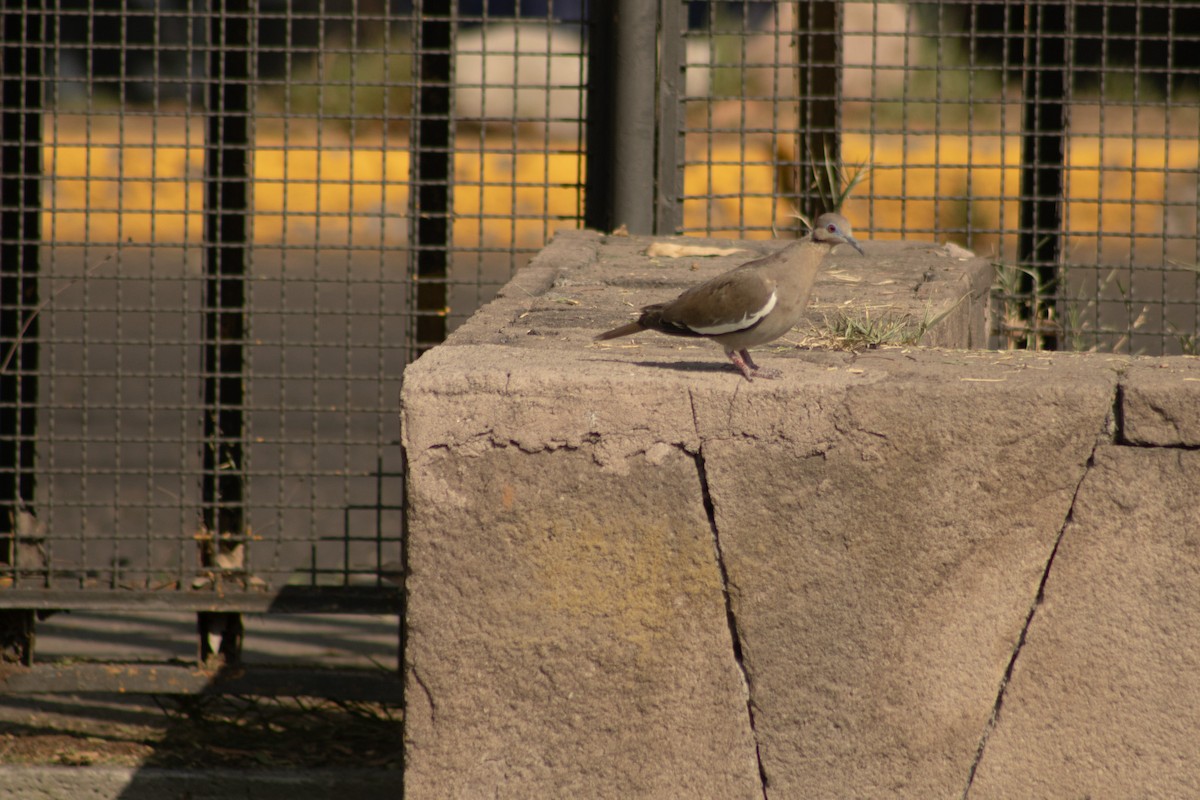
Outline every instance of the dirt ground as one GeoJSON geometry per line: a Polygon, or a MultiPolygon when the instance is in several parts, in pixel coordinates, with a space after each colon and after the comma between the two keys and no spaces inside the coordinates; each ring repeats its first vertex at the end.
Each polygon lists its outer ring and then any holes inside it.
{"type": "Polygon", "coordinates": [[[143,766],[183,768],[316,768],[321,767],[398,768],[402,759],[401,709],[380,704],[336,702],[312,698],[277,699],[245,696],[195,697],[161,696],[134,698],[107,695],[3,698],[4,717],[0,724],[0,765],[143,766]]]}
{"type": "MultiPolygon", "coordinates": [[[[95,694],[0,695],[0,765],[129,766],[231,768],[399,768],[403,749],[401,708],[394,705],[313,698],[274,698],[232,695],[203,696],[95,694]]],[[[396,665],[396,617],[289,616],[285,617],[247,616],[244,656],[246,663],[389,669],[396,665]]],[[[194,621],[189,615],[73,613],[55,616],[39,627],[36,652],[45,660],[178,660],[194,653],[194,621]]]]}

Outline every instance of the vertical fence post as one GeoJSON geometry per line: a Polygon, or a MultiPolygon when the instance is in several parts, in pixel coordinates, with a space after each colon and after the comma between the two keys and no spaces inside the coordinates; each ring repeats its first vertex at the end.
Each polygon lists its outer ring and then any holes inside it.
{"type": "Polygon", "coordinates": [[[683,55],[682,11],[677,0],[618,0],[591,3],[588,21],[588,76],[587,191],[584,195],[584,224],[601,231],[624,226],[632,234],[672,234],[679,223],[678,107],[683,55]]]}
{"type": "Polygon", "coordinates": [[[416,31],[415,84],[410,168],[411,172],[411,273],[414,282],[415,300],[412,344],[413,358],[443,341],[447,332],[452,206],[452,130],[451,121],[453,0],[422,0],[415,3],[416,31]]]}
{"type": "Polygon", "coordinates": [[[625,225],[631,234],[650,234],[654,232],[654,199],[657,55],[658,49],[657,4],[646,0],[615,0],[616,12],[615,32],[616,38],[614,101],[609,110],[613,118],[612,146],[614,150],[612,178],[613,222],[616,226],[625,225]]]}
{"type": "MultiPolygon", "coordinates": [[[[202,515],[207,540],[201,542],[201,563],[214,573],[214,580],[222,580],[221,572],[244,570],[246,531],[246,481],[244,412],[247,323],[246,272],[248,239],[251,43],[250,0],[211,0],[209,25],[207,130],[206,139],[205,246],[206,250],[203,336],[204,424],[202,515]]],[[[198,617],[201,661],[218,654],[229,664],[240,659],[242,626],[239,614],[201,612],[198,617]]]]}
{"type": "MultiPolygon", "coordinates": [[[[22,535],[35,535],[34,505],[39,353],[37,320],[42,168],[41,155],[42,134],[44,10],[40,4],[3,0],[0,38],[2,49],[2,98],[0,102],[0,323],[0,564],[7,580],[18,581],[22,535]]],[[[21,609],[0,609],[0,662],[32,664],[34,612],[21,609]]]]}
{"type": "Polygon", "coordinates": [[[1023,136],[1018,245],[1018,262],[1032,268],[1022,273],[1020,293],[1026,299],[1022,310],[1027,324],[1026,346],[1031,349],[1059,349],[1058,317],[1054,310],[1055,298],[1060,292],[1059,262],[1062,244],[1062,215],[1068,87],[1066,38],[1068,9],[1066,4],[1033,3],[1027,5],[1023,100],[1023,136]]]}
{"type": "Polygon", "coordinates": [[[613,9],[609,3],[590,0],[589,7],[587,46],[587,56],[586,161],[584,204],[584,223],[588,228],[608,232],[615,227],[612,219],[613,125],[612,107],[615,101],[614,78],[614,66],[616,55],[613,9]]]}
{"type": "Polygon", "coordinates": [[[656,226],[656,131],[659,4],[645,0],[615,0],[592,3],[588,44],[589,49],[586,224],[605,231],[624,225],[631,234],[652,234],[656,226]]]}
{"type": "Polygon", "coordinates": [[[836,2],[810,2],[798,2],[796,13],[796,80],[798,103],[798,124],[796,134],[795,206],[812,221],[821,213],[834,210],[832,205],[841,188],[830,183],[826,163],[840,164],[838,74],[840,51],[839,13],[836,2]]]}
{"type": "Polygon", "coordinates": [[[682,210],[680,201],[683,173],[679,155],[681,140],[678,123],[685,51],[682,5],[678,0],[660,0],[659,19],[660,43],[659,51],[657,176],[655,183],[655,233],[659,235],[674,235],[682,222],[682,210]]]}

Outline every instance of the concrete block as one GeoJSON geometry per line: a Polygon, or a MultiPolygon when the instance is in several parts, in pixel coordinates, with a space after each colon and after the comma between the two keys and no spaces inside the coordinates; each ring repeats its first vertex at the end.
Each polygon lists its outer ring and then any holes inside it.
{"type": "MultiPolygon", "coordinates": [[[[1104,432],[1116,377],[1073,360],[1015,359],[1003,356],[886,352],[860,356],[849,365],[808,376],[768,393],[745,394],[729,406],[753,403],[757,413],[705,438],[701,449],[755,713],[755,728],[770,797],[958,797],[962,791],[1009,662],[1089,457],[1104,432]]],[[[723,417],[716,398],[697,413],[723,417]]]]}
{"type": "MultiPolygon", "coordinates": [[[[756,360],[783,372],[781,379],[744,381],[712,343],[647,334],[598,345],[590,338],[634,311],[782,243],[733,243],[749,252],[713,259],[651,259],[644,254],[650,239],[574,233],[559,237],[487,307],[405,371],[401,424],[409,478],[406,796],[763,797],[799,797],[958,796],[964,790],[1010,660],[1093,449],[1114,435],[1112,415],[1120,369],[1094,357],[909,348],[850,353],[797,348],[787,340],[756,352],[756,360]]],[[[867,258],[837,251],[815,291],[813,315],[848,303],[947,321],[945,339],[964,347],[981,339],[985,263],[945,247],[867,242],[867,258]]]]}
{"type": "Polygon", "coordinates": [[[1166,358],[1132,361],[1121,382],[1122,435],[1125,442],[1137,445],[1168,446],[1200,446],[1200,361],[1193,357],[1166,358]]]}
{"type": "MultiPolygon", "coordinates": [[[[732,651],[721,577],[695,459],[677,446],[662,444],[636,454],[606,456],[621,463],[605,469],[595,444],[534,446],[527,430],[516,440],[465,453],[438,446],[411,459],[411,524],[408,628],[406,796],[411,798],[528,797],[628,798],[633,797],[761,798],[744,679],[732,651]]],[[[408,413],[421,413],[420,400],[408,413]]]]}
{"type": "Polygon", "coordinates": [[[994,730],[988,739],[968,797],[973,800],[1021,797],[1200,797],[1200,762],[1197,757],[1196,732],[1200,725],[1200,539],[1200,453],[1178,449],[1102,447],[1080,490],[1070,524],[1066,529],[1008,685],[994,730]]]}
{"type": "Polygon", "coordinates": [[[710,369],[699,353],[666,370],[623,365],[588,351],[558,351],[550,361],[525,348],[462,344],[433,350],[405,376],[404,426],[410,473],[408,791],[412,797],[475,796],[492,787],[522,795],[734,797],[760,793],[754,745],[758,745],[769,788],[783,796],[944,796],[961,790],[1071,499],[1096,441],[1106,435],[1117,375],[1082,358],[899,350],[857,355],[810,352],[790,360],[783,380],[750,382],[710,369]],[[725,617],[722,569],[728,573],[737,650],[725,617]],[[721,559],[704,506],[706,492],[712,503],[721,559]],[[741,669],[750,677],[751,729],[741,669]]]}

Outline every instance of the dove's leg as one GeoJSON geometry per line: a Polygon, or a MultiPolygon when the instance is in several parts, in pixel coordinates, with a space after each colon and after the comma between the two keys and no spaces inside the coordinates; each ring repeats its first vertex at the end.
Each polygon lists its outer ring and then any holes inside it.
{"type": "Polygon", "coordinates": [[[753,381],[751,369],[747,364],[745,357],[746,351],[744,350],[740,352],[734,351],[729,351],[727,355],[735,366],[748,381],[753,381]]]}
{"type": "Polygon", "coordinates": [[[777,370],[768,368],[761,368],[753,361],[748,350],[744,349],[738,353],[744,363],[756,376],[770,379],[774,379],[780,377],[782,373],[777,370]]]}

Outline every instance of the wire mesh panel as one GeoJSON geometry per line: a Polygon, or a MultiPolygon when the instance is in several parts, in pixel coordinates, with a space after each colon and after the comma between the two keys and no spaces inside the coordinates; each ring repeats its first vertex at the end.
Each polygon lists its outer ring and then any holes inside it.
{"type": "MultiPolygon", "coordinates": [[[[20,535],[4,570],[7,605],[23,603],[22,594],[100,589],[161,594],[261,592],[284,587],[384,586],[379,565],[399,559],[401,496],[394,406],[407,349],[408,284],[403,253],[407,218],[409,45],[405,20],[380,5],[220,2],[204,4],[64,3],[8,16],[42,28],[41,40],[19,42],[26,56],[26,91],[18,105],[6,94],[5,113],[39,114],[44,194],[40,201],[36,325],[6,338],[4,352],[38,349],[35,487],[6,508],[20,535]]],[[[5,372],[24,378],[28,370],[14,357],[5,372]]]]}
{"type": "Polygon", "coordinates": [[[447,116],[452,223],[446,235],[451,254],[448,302],[451,328],[463,320],[485,301],[560,228],[580,228],[583,216],[585,86],[587,81],[587,8],[581,0],[508,3],[465,0],[443,5],[450,10],[450,36],[453,43],[453,92],[447,116]]]}
{"type": "Polygon", "coordinates": [[[844,208],[858,226],[875,238],[951,240],[994,258],[998,265],[999,343],[1005,346],[1193,353],[1198,329],[1197,132],[1200,128],[1200,7],[1191,2],[812,2],[784,3],[715,1],[682,3],[689,16],[682,119],[682,231],[761,237],[796,226],[793,214],[819,212],[851,184],[844,208]]]}
{"type": "Polygon", "coordinates": [[[582,4],[510,4],[309,0],[60,1],[4,4],[2,320],[0,331],[0,606],[20,610],[18,640],[30,609],[94,605],[190,609],[209,614],[250,610],[396,611],[399,601],[403,496],[396,405],[403,366],[482,303],[561,226],[578,227],[582,216],[584,15],[582,4]]]}
{"type": "Polygon", "coordinates": [[[1088,4],[1073,8],[1069,22],[1072,52],[1066,71],[1072,96],[1065,185],[1063,276],[1055,290],[1058,316],[1070,339],[1065,346],[1136,352],[1196,353],[1200,324],[1200,204],[1197,197],[1200,156],[1200,5],[1179,2],[1157,5],[1134,3],[1088,4]]]}

